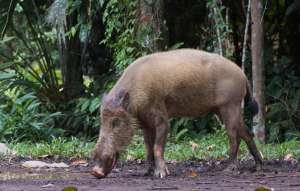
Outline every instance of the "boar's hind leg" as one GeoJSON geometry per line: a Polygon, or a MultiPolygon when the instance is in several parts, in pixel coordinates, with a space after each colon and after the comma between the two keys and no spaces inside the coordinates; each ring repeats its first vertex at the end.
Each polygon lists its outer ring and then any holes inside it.
{"type": "Polygon", "coordinates": [[[240,124],[239,134],[246,143],[250,152],[254,158],[254,159],[256,163],[256,168],[257,170],[261,170],[262,168],[262,159],[260,154],[257,149],[256,145],[253,139],[253,133],[251,133],[245,124],[242,116],[241,115],[240,124]]]}
{"type": "Polygon", "coordinates": [[[239,168],[237,168],[238,164],[237,158],[237,154],[240,142],[240,137],[239,137],[237,129],[239,128],[240,122],[241,109],[239,104],[231,104],[225,106],[220,109],[219,113],[221,116],[222,121],[225,123],[225,127],[228,135],[229,141],[230,150],[229,157],[229,164],[227,168],[224,170],[229,171],[235,171],[239,168]]]}
{"type": "Polygon", "coordinates": [[[154,151],[155,133],[155,129],[153,127],[149,127],[144,125],[143,128],[144,139],[147,153],[147,162],[149,166],[149,167],[145,175],[147,176],[149,175],[153,175],[154,171],[154,151]]]}

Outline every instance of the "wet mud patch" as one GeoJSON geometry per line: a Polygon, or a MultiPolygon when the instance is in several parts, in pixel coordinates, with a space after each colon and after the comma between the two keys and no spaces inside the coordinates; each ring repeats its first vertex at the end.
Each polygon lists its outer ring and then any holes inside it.
{"type": "MultiPolygon", "coordinates": [[[[192,160],[181,162],[167,162],[172,175],[164,179],[160,179],[143,175],[148,167],[144,161],[118,162],[117,166],[107,178],[101,179],[97,179],[89,173],[93,162],[89,162],[89,166],[71,166],[68,168],[39,168],[35,169],[22,167],[21,163],[27,160],[26,158],[9,159],[1,160],[0,169],[0,191],[31,190],[63,190],[63,188],[70,186],[75,187],[79,190],[112,190],[116,191],[127,190],[180,190],[184,191],[197,190],[254,190],[260,186],[272,188],[275,190],[300,190],[300,164],[287,161],[274,160],[272,161],[264,161],[263,171],[258,172],[254,171],[254,161],[243,161],[240,165],[240,169],[238,173],[230,173],[222,171],[226,166],[226,162],[222,161],[212,160],[207,161],[201,160],[192,160]]],[[[50,159],[42,160],[48,162],[60,162],[71,163],[70,159],[50,159]]]]}

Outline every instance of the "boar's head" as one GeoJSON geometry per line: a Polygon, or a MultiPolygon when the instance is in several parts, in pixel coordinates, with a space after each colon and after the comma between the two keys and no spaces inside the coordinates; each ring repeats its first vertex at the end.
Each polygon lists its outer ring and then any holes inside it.
{"type": "Polygon", "coordinates": [[[95,148],[92,153],[92,157],[96,164],[92,170],[92,174],[98,178],[102,178],[106,176],[114,167],[117,161],[119,153],[129,144],[132,138],[133,134],[133,130],[136,125],[134,118],[131,115],[129,111],[129,94],[122,91],[115,96],[114,94],[110,94],[104,97],[102,101],[101,112],[101,123],[100,134],[95,148]]]}

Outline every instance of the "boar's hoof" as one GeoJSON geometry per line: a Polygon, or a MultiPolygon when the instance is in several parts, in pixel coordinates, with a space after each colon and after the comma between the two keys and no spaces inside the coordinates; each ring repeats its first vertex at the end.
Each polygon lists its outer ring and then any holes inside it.
{"type": "Polygon", "coordinates": [[[103,171],[103,169],[98,167],[99,166],[95,166],[92,170],[91,174],[98,178],[104,178],[106,176],[103,171]]]}
{"type": "Polygon", "coordinates": [[[262,164],[256,164],[256,171],[259,171],[257,172],[262,171],[262,164]]]}
{"type": "Polygon", "coordinates": [[[151,168],[150,166],[146,172],[145,172],[144,176],[153,176],[154,174],[154,169],[151,165],[151,168]]]}
{"type": "Polygon", "coordinates": [[[154,175],[159,178],[164,178],[169,175],[170,175],[170,173],[166,165],[164,165],[164,166],[160,168],[156,168],[154,172],[154,175]]]}

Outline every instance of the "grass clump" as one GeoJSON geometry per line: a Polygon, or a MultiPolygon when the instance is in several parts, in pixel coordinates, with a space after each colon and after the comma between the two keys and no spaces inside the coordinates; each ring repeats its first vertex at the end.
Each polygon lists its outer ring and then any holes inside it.
{"type": "MultiPolygon", "coordinates": [[[[210,134],[201,138],[197,139],[186,138],[179,141],[171,137],[168,141],[165,150],[165,156],[166,160],[186,160],[194,158],[203,159],[218,159],[222,160],[228,158],[228,153],[229,149],[227,136],[225,130],[220,130],[213,134],[210,134]]],[[[54,138],[49,142],[32,143],[28,142],[10,143],[11,148],[16,151],[18,156],[29,156],[34,158],[39,156],[48,155],[52,156],[56,155],[64,157],[77,157],[88,158],[91,151],[95,145],[95,141],[83,140],[76,138],[67,139],[63,138],[54,138]]],[[[274,159],[283,159],[287,154],[291,154],[300,160],[300,141],[292,140],[282,143],[262,144],[256,143],[265,160],[274,159]]],[[[144,143],[142,136],[138,135],[134,137],[132,142],[122,156],[122,160],[133,159],[145,159],[146,153],[144,143]]],[[[239,159],[246,159],[251,158],[246,145],[243,141],[239,149],[239,159]]]]}
{"type": "Polygon", "coordinates": [[[22,157],[29,156],[35,158],[45,155],[53,156],[72,157],[79,157],[84,158],[89,157],[90,150],[94,147],[95,143],[95,142],[92,141],[82,140],[75,138],[74,137],[69,139],[63,138],[59,137],[61,138],[54,138],[51,140],[53,141],[36,143],[26,142],[11,143],[10,146],[17,154],[17,156],[24,156],[22,157]]]}

